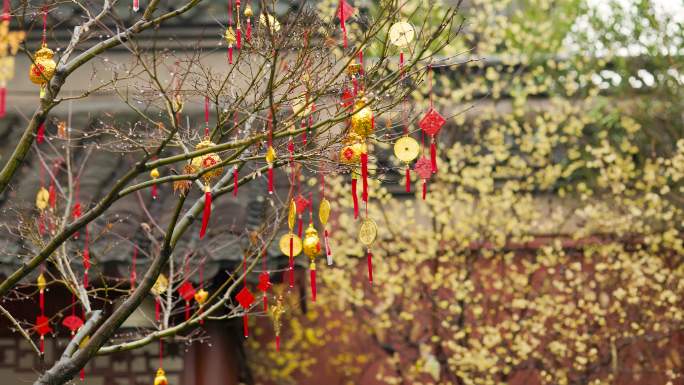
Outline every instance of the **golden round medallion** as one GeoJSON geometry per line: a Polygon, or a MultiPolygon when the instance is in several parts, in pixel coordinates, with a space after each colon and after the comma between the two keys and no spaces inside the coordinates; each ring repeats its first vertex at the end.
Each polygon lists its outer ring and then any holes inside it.
{"type": "Polygon", "coordinates": [[[420,147],[417,141],[411,137],[405,136],[395,142],[394,147],[394,153],[397,158],[401,161],[405,163],[409,163],[414,160],[418,157],[420,151],[420,147]]]}
{"type": "Polygon", "coordinates": [[[415,35],[415,29],[410,23],[406,22],[397,22],[390,27],[389,32],[389,37],[390,43],[400,48],[408,46],[414,39],[415,35]]]}
{"type": "Polygon", "coordinates": [[[369,218],[363,220],[360,228],[358,237],[359,237],[360,242],[366,246],[371,246],[377,238],[377,227],[376,222],[369,218]]]}
{"type": "Polygon", "coordinates": [[[285,255],[289,257],[290,253],[290,239],[294,240],[292,243],[293,245],[293,251],[292,256],[294,257],[298,255],[302,252],[302,242],[300,238],[296,235],[292,233],[284,234],[280,239],[279,244],[280,251],[285,255]]]}

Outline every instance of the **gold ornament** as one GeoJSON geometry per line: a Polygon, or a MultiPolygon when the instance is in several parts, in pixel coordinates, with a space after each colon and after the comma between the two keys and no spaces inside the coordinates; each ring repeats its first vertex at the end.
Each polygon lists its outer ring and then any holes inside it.
{"type": "Polygon", "coordinates": [[[401,21],[403,22],[398,22],[392,25],[389,30],[389,42],[399,48],[403,48],[408,46],[415,38],[415,30],[413,26],[409,23],[401,21]]]}
{"type": "Polygon", "coordinates": [[[201,306],[205,303],[208,297],[208,293],[207,291],[203,289],[199,289],[199,290],[195,292],[194,297],[195,301],[201,306]]]}
{"type": "Polygon", "coordinates": [[[31,81],[35,84],[43,86],[47,84],[53,76],[56,68],[56,63],[53,58],[54,56],[54,52],[44,44],[36,53],[34,56],[34,63],[30,66],[29,77],[31,81]]]}
{"type": "Polygon", "coordinates": [[[355,61],[352,61],[351,63],[347,65],[346,69],[345,73],[346,72],[348,76],[352,77],[359,73],[361,66],[360,64],[355,61]]]}
{"type": "Polygon", "coordinates": [[[369,247],[373,244],[377,237],[377,225],[373,220],[369,218],[365,218],[362,223],[360,228],[358,237],[361,243],[368,247],[369,247]]]}
{"type": "Polygon", "coordinates": [[[259,18],[259,20],[260,24],[264,27],[270,26],[272,34],[278,32],[280,28],[280,24],[277,19],[273,16],[269,14],[266,14],[262,13],[259,18]]]}
{"type": "Polygon", "coordinates": [[[319,254],[321,250],[320,240],[317,231],[311,222],[305,232],[305,236],[303,242],[303,250],[305,254],[312,260],[319,254]]]}
{"type": "Polygon", "coordinates": [[[38,192],[36,196],[36,207],[41,211],[45,210],[48,206],[49,202],[49,194],[48,190],[43,187],[41,187],[38,192]]]}
{"type": "Polygon", "coordinates": [[[226,31],[225,34],[225,39],[228,45],[228,47],[232,47],[236,44],[237,40],[235,33],[232,27],[233,26],[229,26],[226,31]]]}
{"type": "Polygon", "coordinates": [[[302,240],[296,235],[292,233],[289,233],[282,236],[279,241],[279,247],[281,251],[284,255],[289,256],[290,252],[290,239],[292,239],[293,249],[292,256],[295,257],[299,255],[302,251],[302,240]]]}
{"type": "Polygon", "coordinates": [[[405,136],[395,142],[394,149],[394,153],[397,158],[401,161],[405,163],[409,163],[414,160],[418,157],[420,151],[420,147],[417,141],[411,137],[405,136]]]}
{"type": "Polygon", "coordinates": [[[319,206],[319,220],[322,226],[326,225],[330,215],[331,207],[330,202],[325,198],[323,198],[319,206]]]}
{"type": "Polygon", "coordinates": [[[295,224],[296,220],[296,204],[294,200],[295,199],[292,199],[289,207],[288,218],[288,226],[291,233],[294,229],[295,224]]]}
{"type": "Polygon", "coordinates": [[[364,138],[353,132],[350,132],[348,136],[344,140],[345,146],[343,146],[340,152],[339,159],[341,163],[349,165],[354,165],[359,163],[360,161],[361,154],[367,151],[367,147],[363,139],[364,138]]]}
{"type": "Polygon", "coordinates": [[[244,10],[244,16],[248,18],[252,17],[253,15],[253,11],[250,5],[248,4],[247,4],[244,10]]]}
{"type": "MultiPolygon", "coordinates": [[[[191,160],[191,164],[194,172],[209,168],[221,162],[220,156],[215,153],[211,152],[206,154],[196,157],[191,160]]],[[[202,175],[204,182],[208,185],[214,180],[220,177],[223,172],[223,167],[218,167],[209,171],[202,175]]],[[[203,140],[196,145],[195,150],[200,150],[216,146],[207,136],[203,140]]]]}
{"type": "Polygon", "coordinates": [[[274,331],[276,336],[280,336],[281,326],[281,320],[282,316],[285,312],[285,309],[282,296],[279,296],[277,300],[275,305],[269,308],[269,314],[273,322],[274,331]]]}
{"type": "Polygon", "coordinates": [[[163,294],[168,288],[169,283],[167,278],[166,278],[164,274],[160,274],[151,289],[151,291],[154,295],[159,296],[163,294]]]}
{"type": "Polygon", "coordinates": [[[168,381],[162,368],[158,368],[156,375],[154,379],[154,385],[168,385],[168,381]]]}
{"type": "Polygon", "coordinates": [[[160,175],[158,168],[155,168],[150,171],[150,177],[153,179],[157,179],[160,175]]]}
{"type": "Polygon", "coordinates": [[[43,292],[45,290],[47,283],[45,277],[43,273],[40,273],[37,279],[37,285],[39,289],[39,291],[43,292]]]}
{"type": "Polygon", "coordinates": [[[363,138],[366,138],[374,132],[373,115],[372,109],[367,104],[367,99],[364,97],[360,97],[356,102],[354,106],[354,111],[356,111],[351,118],[351,131],[363,138]]]}
{"type": "Polygon", "coordinates": [[[275,150],[272,146],[269,146],[266,153],[265,158],[266,162],[270,165],[272,165],[277,158],[277,156],[275,150]]]}

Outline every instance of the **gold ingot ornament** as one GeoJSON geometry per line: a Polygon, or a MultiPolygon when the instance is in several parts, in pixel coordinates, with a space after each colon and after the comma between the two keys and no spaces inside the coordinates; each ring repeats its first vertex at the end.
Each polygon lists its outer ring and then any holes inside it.
{"type": "Polygon", "coordinates": [[[365,138],[373,134],[375,127],[374,129],[373,113],[371,108],[367,104],[368,100],[364,97],[360,97],[356,102],[354,106],[354,111],[356,111],[351,118],[351,131],[363,138],[365,138]]]}
{"type": "Polygon", "coordinates": [[[314,227],[311,222],[305,232],[305,236],[303,242],[303,251],[309,258],[313,260],[316,256],[320,254],[321,249],[320,240],[316,229],[314,227]]]}
{"type": "Polygon", "coordinates": [[[44,44],[36,53],[34,56],[34,63],[30,66],[29,75],[30,80],[35,84],[43,86],[48,83],[53,76],[56,68],[56,63],[54,60],[54,52],[44,44]]]}
{"type": "Polygon", "coordinates": [[[397,158],[401,161],[405,163],[410,163],[418,157],[420,151],[420,147],[417,141],[411,137],[405,136],[395,142],[394,149],[394,153],[397,158]]]}
{"type": "Polygon", "coordinates": [[[163,294],[168,288],[169,283],[168,280],[164,274],[160,274],[151,289],[151,291],[154,295],[159,296],[163,294]]]}
{"type": "Polygon", "coordinates": [[[208,293],[205,289],[201,289],[197,291],[196,291],[194,295],[194,298],[197,303],[201,306],[205,303],[208,297],[208,293]]]}
{"type": "MultiPolygon", "coordinates": [[[[196,157],[191,160],[191,165],[195,173],[196,172],[209,168],[221,162],[220,156],[213,152],[212,152],[196,157]]],[[[214,180],[220,177],[223,172],[223,167],[218,167],[209,171],[202,175],[205,184],[209,184],[214,180]]],[[[200,150],[216,146],[207,136],[203,140],[196,145],[195,150],[200,150]]]]}

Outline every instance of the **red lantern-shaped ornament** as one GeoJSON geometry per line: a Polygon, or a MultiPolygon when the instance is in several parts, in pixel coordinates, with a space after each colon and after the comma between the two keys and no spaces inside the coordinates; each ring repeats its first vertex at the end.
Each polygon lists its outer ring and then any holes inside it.
{"type": "Polygon", "coordinates": [[[249,335],[248,322],[248,311],[251,305],[254,301],[254,296],[245,285],[240,292],[236,295],[236,299],[242,307],[244,311],[243,320],[243,328],[244,336],[246,339],[249,335]]]}
{"type": "Polygon", "coordinates": [[[179,287],[178,291],[180,295],[185,301],[185,320],[188,320],[190,315],[191,302],[194,298],[196,292],[191,282],[186,281],[179,287]]]}

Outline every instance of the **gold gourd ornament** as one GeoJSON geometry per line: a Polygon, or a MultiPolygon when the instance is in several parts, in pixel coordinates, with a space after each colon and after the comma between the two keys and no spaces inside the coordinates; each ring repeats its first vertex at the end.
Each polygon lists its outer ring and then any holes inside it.
{"type": "Polygon", "coordinates": [[[369,282],[372,286],[373,280],[373,274],[372,257],[371,246],[375,241],[377,237],[377,224],[370,218],[366,217],[363,221],[360,227],[358,237],[360,242],[366,247],[367,251],[367,256],[368,276],[369,282]]]}
{"type": "MultiPolygon", "coordinates": [[[[219,155],[213,152],[210,152],[193,158],[190,164],[194,172],[205,171],[202,177],[205,184],[205,195],[204,210],[202,220],[202,224],[199,235],[200,239],[204,238],[207,228],[211,213],[212,196],[210,184],[215,180],[220,177],[223,172],[223,167],[214,167],[222,161],[219,155]]],[[[203,140],[196,145],[195,149],[196,151],[211,148],[217,145],[211,141],[207,135],[203,140]]]]}
{"type": "Polygon", "coordinates": [[[44,44],[35,54],[29,72],[29,78],[31,82],[40,86],[40,97],[42,98],[45,94],[45,90],[47,85],[52,78],[54,74],[56,66],[56,62],[54,60],[54,52],[44,44]]]}
{"type": "Polygon", "coordinates": [[[168,385],[168,381],[164,371],[162,368],[158,368],[158,369],[155,376],[153,385],[168,385]]]}
{"type": "Polygon", "coordinates": [[[359,212],[359,208],[357,192],[357,177],[359,173],[358,169],[358,165],[361,161],[363,153],[367,153],[367,147],[364,138],[352,131],[350,131],[344,140],[344,145],[340,151],[339,159],[341,163],[351,166],[357,166],[352,169],[351,178],[351,194],[353,199],[354,217],[357,220],[359,212]]]}
{"type": "Polygon", "coordinates": [[[43,211],[48,207],[49,199],[49,194],[48,190],[43,187],[41,187],[38,192],[36,196],[36,207],[39,211],[43,211]]]}
{"type": "Polygon", "coordinates": [[[319,205],[319,211],[318,213],[320,222],[323,227],[325,252],[328,266],[333,264],[333,259],[332,250],[330,246],[328,229],[327,228],[327,222],[328,222],[331,210],[331,205],[329,201],[328,201],[324,196],[319,205]]]}
{"type": "MultiPolygon", "coordinates": [[[[374,119],[372,110],[368,104],[366,97],[361,94],[354,106],[354,113],[351,118],[351,131],[365,140],[367,138],[372,135],[375,129],[374,119]]],[[[361,168],[362,186],[362,200],[367,203],[368,199],[368,152],[366,148],[360,155],[361,168]]],[[[356,214],[355,218],[359,216],[356,214]]]]}
{"type": "Polygon", "coordinates": [[[295,200],[291,198],[288,214],[288,224],[289,232],[281,237],[279,241],[279,248],[283,254],[289,256],[289,286],[290,288],[294,287],[294,258],[302,252],[302,241],[294,232],[294,225],[295,227],[297,213],[295,200]]]}
{"type": "Polygon", "coordinates": [[[310,260],[310,281],[312,298],[312,302],[316,302],[316,269],[315,258],[320,254],[321,248],[320,239],[317,231],[311,222],[305,232],[305,236],[303,242],[303,250],[310,260]]]}
{"type": "MultiPolygon", "coordinates": [[[[160,174],[158,168],[155,168],[150,171],[150,177],[153,181],[159,178],[160,174]]],[[[153,199],[157,199],[158,195],[158,186],[156,183],[152,185],[152,188],[151,195],[153,199]]]]}
{"type": "Polygon", "coordinates": [[[411,189],[410,168],[410,163],[417,158],[420,152],[420,147],[417,141],[410,136],[406,135],[395,142],[394,147],[394,154],[401,162],[405,163],[406,168],[405,175],[405,184],[406,192],[410,193],[411,189]]]}

